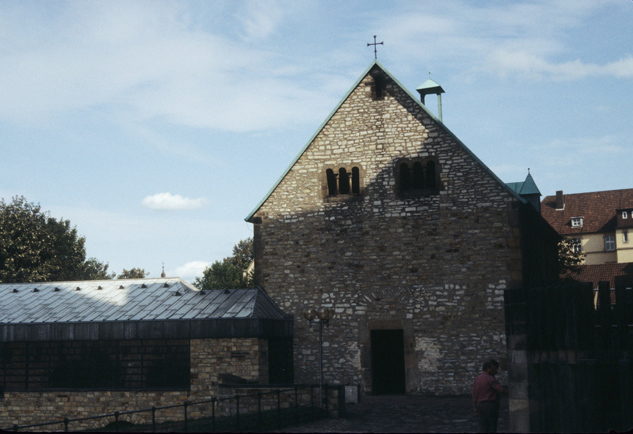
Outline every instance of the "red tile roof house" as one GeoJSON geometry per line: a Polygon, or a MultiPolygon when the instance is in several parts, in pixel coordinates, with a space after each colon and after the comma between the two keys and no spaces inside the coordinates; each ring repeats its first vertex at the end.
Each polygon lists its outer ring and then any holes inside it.
{"type": "Polygon", "coordinates": [[[565,195],[561,190],[554,196],[546,196],[541,204],[541,214],[550,225],[562,236],[578,240],[577,245],[585,256],[584,264],[575,271],[565,272],[561,277],[583,282],[591,282],[597,292],[599,282],[608,281],[611,289],[611,302],[616,303],[614,288],[616,279],[623,276],[633,276],[633,243],[630,236],[633,231],[633,188],[565,195]]]}
{"type": "Polygon", "coordinates": [[[581,282],[591,282],[594,290],[594,305],[597,305],[597,293],[599,282],[609,282],[609,287],[611,290],[611,303],[616,304],[615,285],[616,279],[627,276],[633,277],[633,263],[623,263],[621,264],[608,264],[588,265],[580,266],[577,271],[568,271],[561,277],[581,282]]]}
{"type": "Polygon", "coordinates": [[[579,247],[586,256],[584,265],[591,265],[615,263],[628,263],[633,262],[633,242],[630,237],[633,233],[633,189],[614,190],[565,195],[562,191],[558,191],[555,196],[547,196],[541,203],[541,214],[550,225],[562,236],[578,240],[579,247]]]}

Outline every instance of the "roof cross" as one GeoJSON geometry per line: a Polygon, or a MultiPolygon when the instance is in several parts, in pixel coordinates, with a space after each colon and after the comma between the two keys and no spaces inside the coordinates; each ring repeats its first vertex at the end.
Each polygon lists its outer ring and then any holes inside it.
{"type": "Polygon", "coordinates": [[[376,58],[377,60],[377,45],[384,45],[384,42],[377,43],[376,40],[376,35],[373,36],[374,40],[374,43],[367,43],[367,46],[369,46],[373,45],[374,47],[375,60],[376,58]]]}

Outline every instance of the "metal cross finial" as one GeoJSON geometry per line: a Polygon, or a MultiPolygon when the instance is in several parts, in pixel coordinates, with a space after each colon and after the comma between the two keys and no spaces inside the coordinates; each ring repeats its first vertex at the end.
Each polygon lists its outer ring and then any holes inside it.
{"type": "Polygon", "coordinates": [[[376,40],[376,35],[373,36],[374,40],[374,43],[367,43],[367,46],[369,46],[373,45],[374,47],[375,60],[376,58],[377,60],[377,45],[384,45],[384,42],[377,43],[376,40]]]}

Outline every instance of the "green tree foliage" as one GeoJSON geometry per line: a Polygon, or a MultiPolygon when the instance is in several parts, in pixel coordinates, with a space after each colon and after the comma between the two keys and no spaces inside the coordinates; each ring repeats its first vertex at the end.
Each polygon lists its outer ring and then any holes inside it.
{"type": "Polygon", "coordinates": [[[578,267],[582,264],[585,258],[584,254],[576,248],[577,240],[570,238],[563,238],[558,244],[558,258],[559,272],[562,273],[578,271],[578,267]]]}
{"type": "Polygon", "coordinates": [[[199,288],[207,290],[212,289],[245,288],[252,287],[253,283],[252,276],[245,272],[253,259],[253,241],[251,237],[247,239],[239,241],[233,248],[233,255],[225,258],[221,261],[216,261],[209,267],[204,270],[202,278],[196,278],[194,285],[199,288]]]}
{"type": "Polygon", "coordinates": [[[116,272],[108,272],[109,264],[105,263],[105,264],[95,258],[90,258],[84,262],[84,267],[83,274],[81,280],[103,280],[112,279],[116,276],[116,272]]]}
{"type": "Polygon", "coordinates": [[[146,272],[144,269],[138,268],[133,268],[129,270],[123,269],[122,273],[117,276],[117,279],[127,279],[144,278],[148,276],[150,272],[146,272]]]}
{"type": "MultiPolygon", "coordinates": [[[[85,259],[85,238],[78,235],[76,228],[72,227],[69,220],[51,218],[48,212],[43,212],[39,204],[30,203],[24,197],[20,196],[7,203],[0,198],[0,283],[55,281],[96,280],[113,279],[117,274],[108,271],[109,265],[94,258],[85,259]]],[[[133,268],[123,271],[119,278],[145,278],[148,274],[143,269],[133,268]]]]}
{"type": "Polygon", "coordinates": [[[76,280],[81,277],[84,270],[85,252],[85,239],[77,234],[76,228],[72,228],[68,220],[56,220],[41,210],[39,204],[30,203],[23,197],[16,197],[9,204],[0,198],[0,282],[6,283],[21,282],[76,280]]]}

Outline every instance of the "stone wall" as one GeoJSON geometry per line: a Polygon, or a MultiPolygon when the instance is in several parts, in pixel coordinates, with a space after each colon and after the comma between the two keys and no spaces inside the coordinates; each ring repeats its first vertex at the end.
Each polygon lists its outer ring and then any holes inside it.
{"type": "MultiPolygon", "coordinates": [[[[190,366],[191,364],[190,391],[40,391],[36,392],[6,391],[0,405],[0,428],[7,428],[16,425],[27,425],[61,420],[65,417],[72,419],[126,411],[149,409],[153,406],[157,407],[182,404],[187,401],[202,401],[210,399],[218,395],[218,382],[220,374],[232,374],[251,381],[267,383],[267,340],[255,338],[242,338],[240,339],[197,339],[191,340],[190,366]]],[[[157,412],[157,423],[173,420],[182,420],[183,416],[182,406],[157,412]]],[[[113,420],[97,419],[83,422],[72,422],[72,430],[102,427],[113,420]]],[[[129,415],[121,415],[120,420],[135,423],[151,423],[151,412],[129,415]]],[[[190,419],[206,416],[204,406],[193,406],[189,412],[190,419]]],[[[49,428],[52,429],[64,429],[62,425],[49,428]]]]}
{"type": "Polygon", "coordinates": [[[372,98],[373,71],[361,80],[251,219],[255,224],[256,279],[285,312],[295,316],[295,382],[318,381],[318,332],[301,315],[308,306],[333,306],[337,314],[324,331],[324,366],[326,382],[360,383],[365,394],[372,391],[370,331],[376,329],[403,329],[407,393],[467,394],[486,357],[495,357],[505,362],[503,291],[521,283],[521,234],[517,210],[518,202],[473,155],[404,92],[395,82],[385,78],[386,90],[382,99],[372,98]],[[440,180],[439,193],[410,197],[399,196],[395,162],[416,158],[437,160],[440,180]],[[360,167],[361,194],[328,197],[324,173],[327,168],[360,167]]]}

